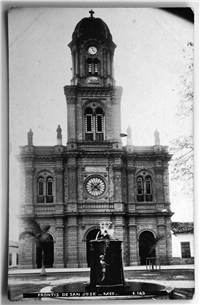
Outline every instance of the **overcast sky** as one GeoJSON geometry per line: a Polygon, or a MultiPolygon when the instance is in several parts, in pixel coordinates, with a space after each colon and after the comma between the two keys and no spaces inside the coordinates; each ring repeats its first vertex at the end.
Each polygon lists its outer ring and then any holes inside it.
{"type": "MultiPolygon", "coordinates": [[[[125,133],[129,124],[131,126],[133,145],[154,145],[154,132],[156,128],[160,131],[161,145],[170,145],[171,140],[180,135],[191,133],[192,120],[179,123],[175,116],[177,104],[180,99],[181,83],[180,77],[187,72],[190,53],[187,47],[187,43],[193,40],[193,25],[185,20],[155,8],[93,8],[96,17],[103,19],[108,26],[113,37],[113,41],[117,45],[114,58],[114,70],[116,85],[123,87],[121,106],[122,123],[121,131],[125,133]]],[[[22,8],[10,10],[9,16],[9,134],[11,146],[10,159],[10,223],[10,239],[17,239],[16,229],[17,225],[15,216],[18,212],[19,190],[19,164],[15,157],[19,152],[18,146],[27,145],[27,133],[31,128],[34,134],[32,143],[36,146],[45,145],[56,145],[56,131],[58,124],[62,125],[63,145],[67,143],[67,110],[63,87],[70,84],[72,63],[70,50],[68,46],[72,38],[72,34],[77,23],[84,17],[89,17],[89,8],[22,8]]],[[[170,183],[172,210],[175,214],[171,220],[178,221],[193,221],[193,202],[180,194],[180,183],[170,183]]]]}

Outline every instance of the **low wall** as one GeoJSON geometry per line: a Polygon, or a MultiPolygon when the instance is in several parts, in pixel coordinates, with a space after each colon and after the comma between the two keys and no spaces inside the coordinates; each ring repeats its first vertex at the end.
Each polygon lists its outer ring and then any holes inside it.
{"type": "Polygon", "coordinates": [[[190,264],[194,264],[194,257],[188,258],[173,257],[173,265],[179,265],[190,264]]]}

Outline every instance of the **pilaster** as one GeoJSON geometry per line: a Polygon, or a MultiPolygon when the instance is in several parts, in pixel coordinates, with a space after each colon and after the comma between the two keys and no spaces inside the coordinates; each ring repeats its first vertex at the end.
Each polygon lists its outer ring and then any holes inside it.
{"type": "Polygon", "coordinates": [[[125,241],[125,228],[124,217],[120,215],[116,215],[115,218],[115,236],[116,236],[118,240],[122,241],[122,255],[123,265],[125,265],[126,259],[126,245],[124,241],[125,241]]]}
{"type": "Polygon", "coordinates": [[[137,238],[137,227],[135,217],[130,217],[129,219],[128,226],[128,230],[129,234],[128,239],[129,246],[128,244],[129,256],[129,266],[138,265],[138,260],[137,253],[139,253],[137,238]]]}
{"type": "Polygon", "coordinates": [[[54,247],[54,267],[57,268],[63,268],[64,266],[64,227],[63,218],[56,218],[55,222],[55,233],[56,243],[54,247]]]}
{"type": "Polygon", "coordinates": [[[123,168],[122,166],[122,162],[120,158],[116,158],[118,159],[115,159],[115,162],[113,166],[114,180],[114,188],[115,192],[114,193],[114,197],[116,202],[122,202],[122,172],[123,168]]]}
{"type": "Polygon", "coordinates": [[[154,167],[156,182],[156,202],[160,202],[160,203],[164,201],[163,188],[163,169],[162,165],[156,164],[156,166],[154,167]]]}
{"type": "Polygon", "coordinates": [[[167,257],[166,252],[166,241],[167,237],[166,234],[166,230],[165,217],[163,216],[158,216],[157,219],[157,232],[158,236],[162,236],[162,237],[158,242],[157,246],[156,247],[156,252],[159,257],[160,257],[161,263],[162,264],[166,264],[167,257]]]}
{"type": "Polygon", "coordinates": [[[67,237],[68,242],[67,249],[67,267],[72,268],[77,268],[78,266],[78,229],[77,218],[74,214],[74,216],[70,216],[68,219],[68,223],[67,228],[68,226],[67,237]]]}
{"type": "Polygon", "coordinates": [[[31,164],[26,167],[25,168],[25,204],[28,205],[32,205],[34,201],[34,196],[33,189],[34,189],[33,185],[33,181],[34,169],[32,164],[31,164]]]}
{"type": "Polygon", "coordinates": [[[68,161],[67,170],[68,168],[68,211],[73,211],[73,212],[77,211],[77,170],[76,159],[72,157],[68,161]]]}
{"type": "Polygon", "coordinates": [[[63,168],[62,161],[60,162],[57,161],[56,164],[55,173],[56,193],[56,204],[60,205],[62,204],[63,206],[63,168]]]}

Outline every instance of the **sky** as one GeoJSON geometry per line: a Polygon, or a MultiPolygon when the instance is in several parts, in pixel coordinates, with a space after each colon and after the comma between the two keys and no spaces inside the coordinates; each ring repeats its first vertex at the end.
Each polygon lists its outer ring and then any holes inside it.
{"type": "MultiPolygon", "coordinates": [[[[117,86],[123,87],[123,93],[121,103],[121,131],[125,134],[129,124],[132,130],[132,145],[154,145],[154,132],[156,127],[160,133],[161,145],[170,146],[173,139],[181,135],[186,135],[192,132],[193,123],[192,119],[179,122],[175,116],[180,98],[180,91],[182,90],[181,77],[187,73],[190,54],[186,43],[194,40],[193,25],[187,21],[156,8],[92,8],[95,12],[94,17],[103,19],[110,29],[114,42],[117,46],[114,57],[114,75],[117,86]]],[[[10,239],[17,240],[18,236],[17,223],[18,205],[20,194],[19,164],[15,156],[19,154],[19,146],[27,145],[27,133],[31,128],[33,132],[33,145],[38,146],[56,146],[56,129],[59,124],[62,129],[63,146],[67,141],[67,109],[63,86],[70,85],[72,64],[70,50],[68,46],[72,39],[72,34],[77,23],[84,17],[89,17],[89,8],[37,8],[22,8],[14,9],[9,12],[9,130],[10,152],[10,175],[9,179],[10,189],[9,205],[10,213],[10,239]]],[[[193,221],[193,199],[182,195],[181,188],[181,182],[170,181],[170,189],[171,209],[175,213],[171,220],[175,221],[193,221]]],[[[125,138],[122,144],[126,144],[125,138]]]]}

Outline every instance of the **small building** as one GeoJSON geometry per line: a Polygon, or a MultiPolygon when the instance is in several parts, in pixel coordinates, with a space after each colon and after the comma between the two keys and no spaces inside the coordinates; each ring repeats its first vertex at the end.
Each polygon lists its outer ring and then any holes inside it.
{"type": "Polygon", "coordinates": [[[10,240],[9,243],[9,249],[8,266],[9,268],[13,268],[17,267],[18,263],[18,257],[19,253],[18,255],[19,249],[19,243],[15,241],[10,240]]]}
{"type": "Polygon", "coordinates": [[[194,262],[194,226],[193,222],[172,222],[171,226],[172,234],[172,249],[173,263],[176,264],[193,264],[194,262]]]}

